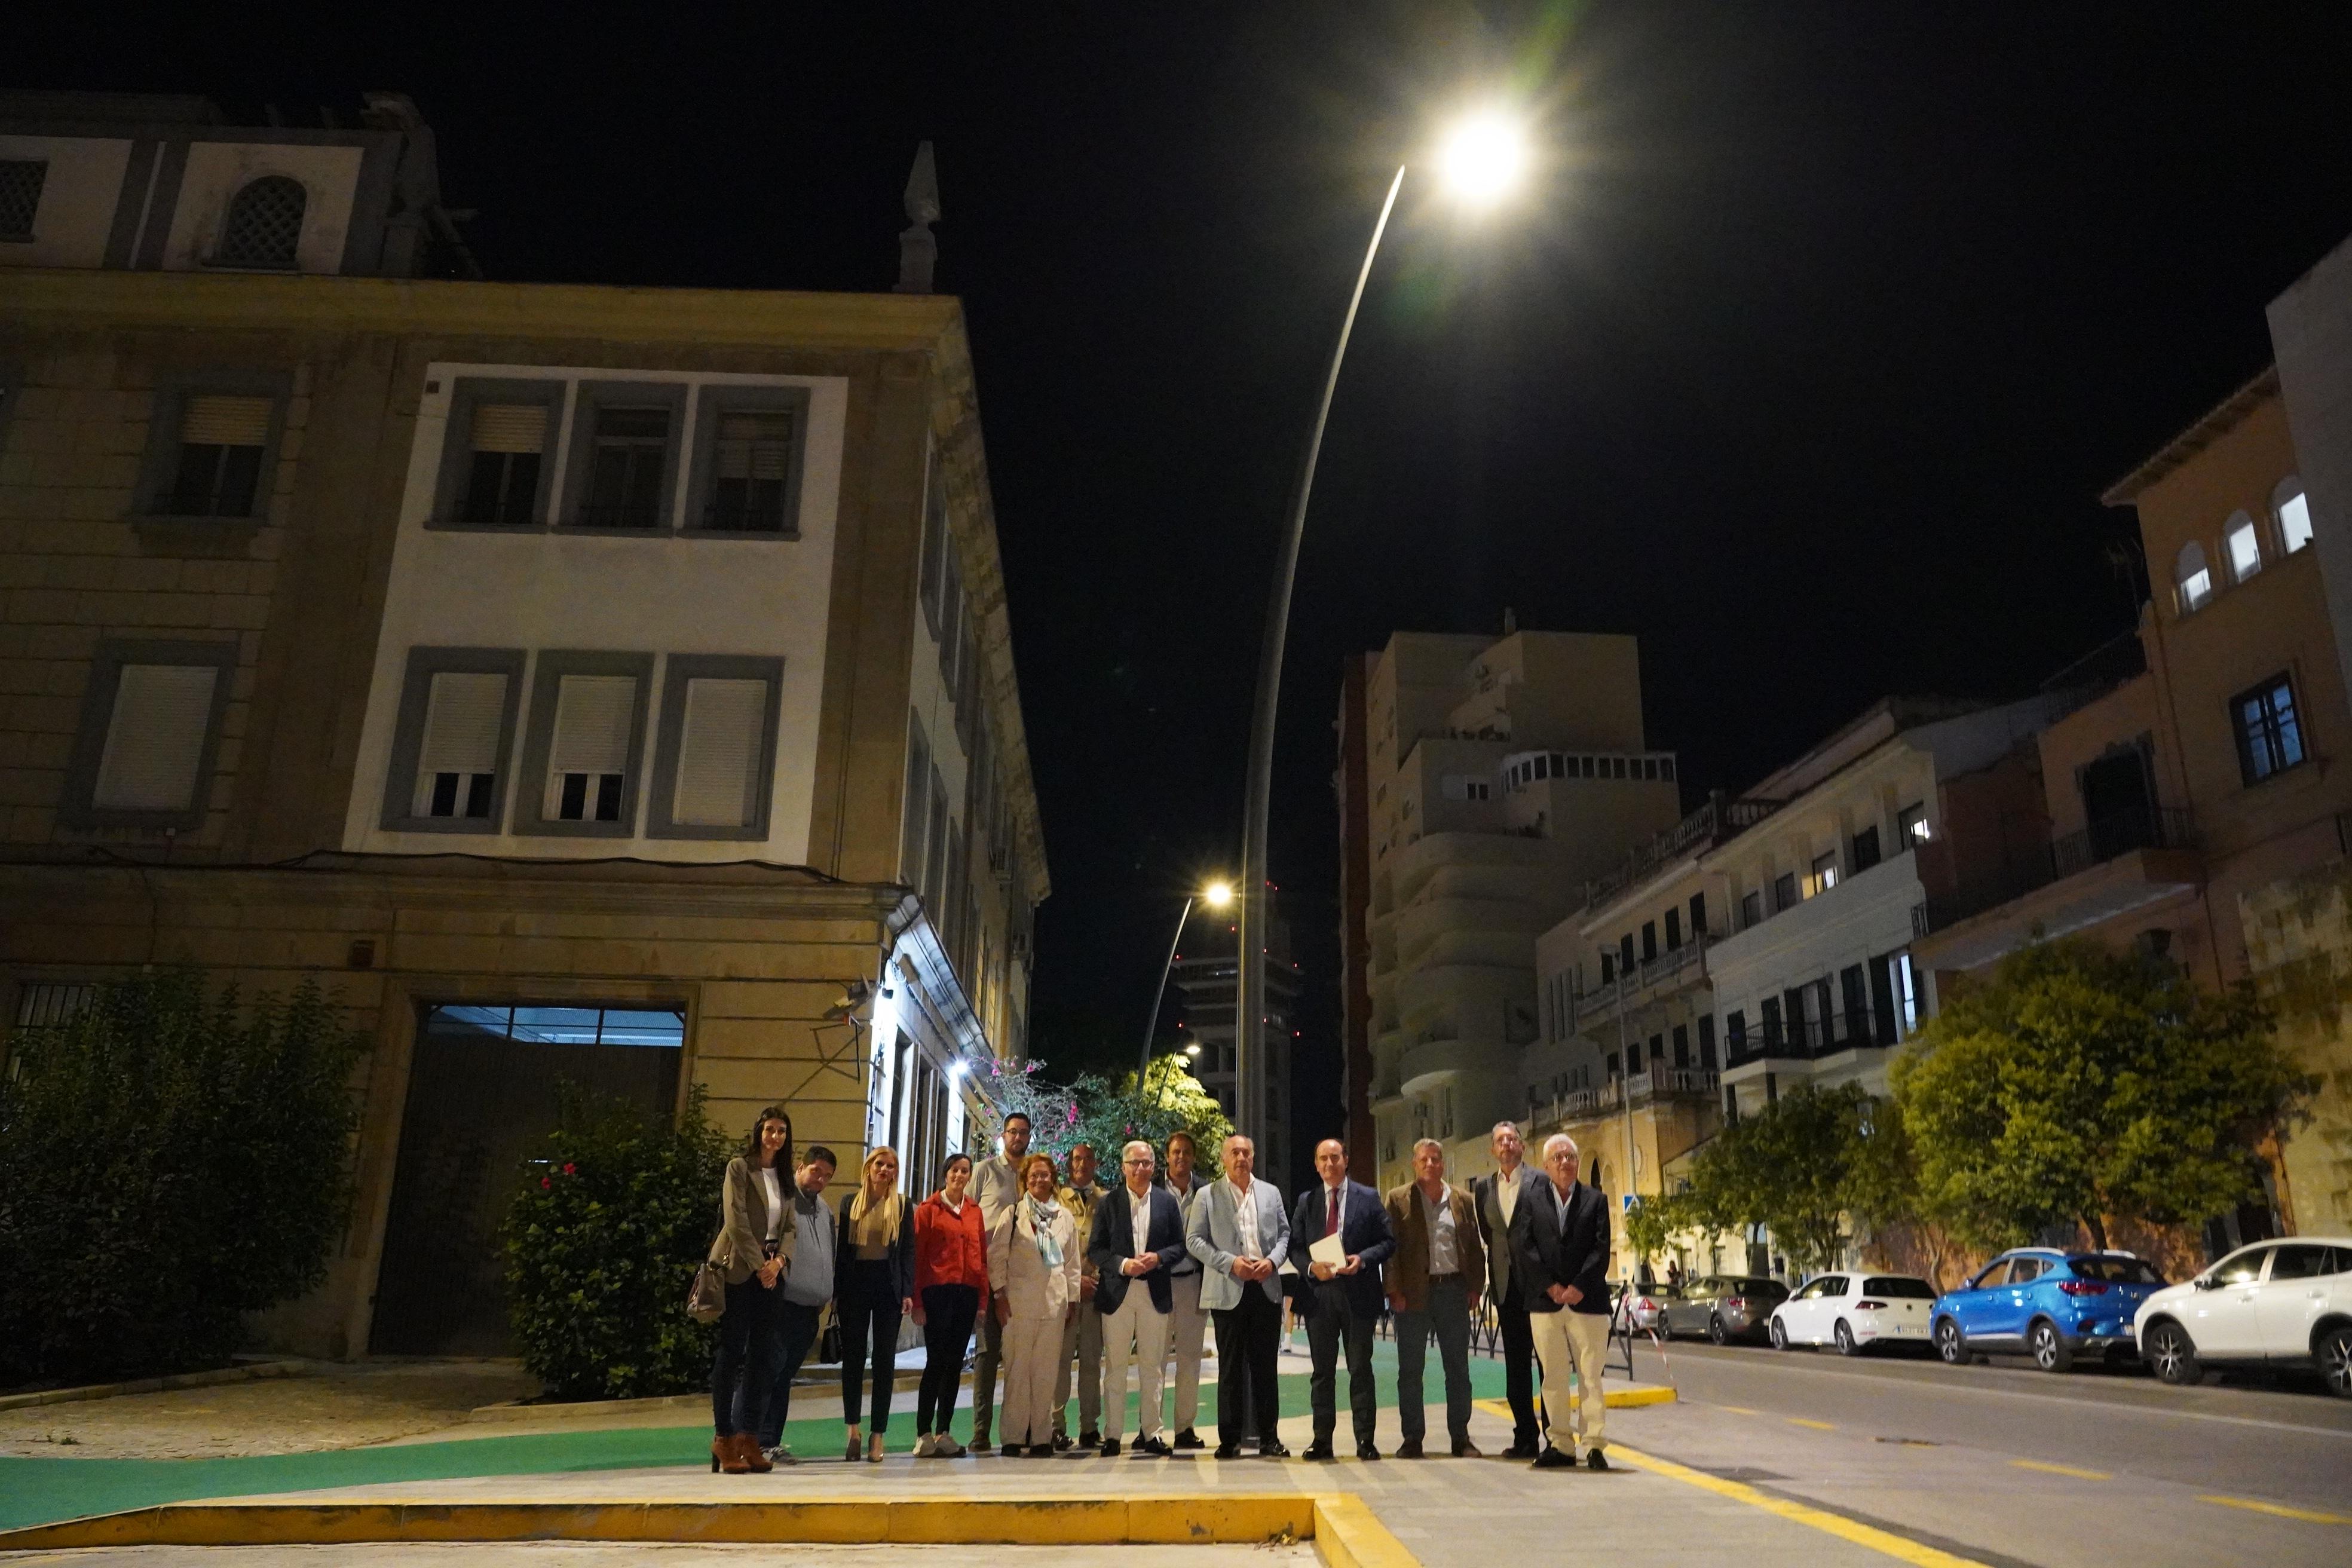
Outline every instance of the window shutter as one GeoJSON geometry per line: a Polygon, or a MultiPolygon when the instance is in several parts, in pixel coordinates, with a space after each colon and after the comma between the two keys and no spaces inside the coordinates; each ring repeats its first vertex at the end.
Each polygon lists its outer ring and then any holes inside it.
{"type": "Polygon", "coordinates": [[[92,806],[103,810],[161,812],[185,811],[193,801],[219,670],[214,666],[127,665],[122,668],[92,796],[92,806]]]}
{"type": "Polygon", "coordinates": [[[625,774],[629,771],[629,745],[635,703],[636,680],[635,677],[568,675],[561,678],[550,770],[554,773],[625,774]]]}
{"type": "Polygon", "coordinates": [[[792,416],[780,413],[733,413],[721,416],[718,426],[716,459],[718,478],[737,479],[780,480],[783,479],[792,432],[792,416]]]}
{"type": "Polygon", "coordinates": [[[480,404],[474,408],[471,435],[471,450],[490,453],[536,454],[543,451],[548,410],[544,405],[480,404]]]}
{"type": "Polygon", "coordinates": [[[767,681],[758,679],[690,679],[686,682],[685,710],[681,728],[674,812],[675,821],[683,826],[740,827],[751,823],[757,799],[755,772],[759,760],[766,705],[767,681]]]}
{"type": "Polygon", "coordinates": [[[428,816],[437,774],[496,775],[508,677],[501,673],[439,672],[432,676],[424,734],[416,772],[415,811],[418,816],[428,816]]]}
{"type": "Polygon", "coordinates": [[[184,445],[261,447],[266,444],[273,401],[266,396],[201,395],[188,398],[184,408],[180,438],[184,445]]]}

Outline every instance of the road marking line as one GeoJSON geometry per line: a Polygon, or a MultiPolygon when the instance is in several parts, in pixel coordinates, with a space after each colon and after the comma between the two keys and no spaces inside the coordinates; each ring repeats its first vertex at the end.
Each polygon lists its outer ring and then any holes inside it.
{"type": "Polygon", "coordinates": [[[1608,1453],[1658,1475],[1684,1482],[1840,1538],[1919,1568],[1986,1568],[1981,1563],[1915,1542],[1894,1532],[1793,1500],[1768,1495],[1748,1485],[1718,1478],[1612,1443],[1608,1453]]]}
{"type": "Polygon", "coordinates": [[[2109,1480],[2113,1479],[2110,1473],[2029,1459],[2014,1459],[2010,1462],[2013,1467],[2079,1479],[2095,1480],[2109,1480]]]}
{"type": "Polygon", "coordinates": [[[1760,1411],[1751,1408],[1727,1405],[1719,1407],[1730,1412],[1748,1415],[1761,1415],[1760,1411]]]}
{"type": "Polygon", "coordinates": [[[2299,1509],[2256,1500],[2218,1495],[2201,1495],[2198,1500],[2308,1522],[2326,1524],[2352,1525],[2352,1517],[2316,1510],[2299,1509]]]}
{"type": "Polygon", "coordinates": [[[1805,1418],[1794,1417],[1786,1417],[1790,1423],[1814,1429],[1828,1431],[1832,1431],[1837,1429],[1834,1424],[1805,1418]]]}

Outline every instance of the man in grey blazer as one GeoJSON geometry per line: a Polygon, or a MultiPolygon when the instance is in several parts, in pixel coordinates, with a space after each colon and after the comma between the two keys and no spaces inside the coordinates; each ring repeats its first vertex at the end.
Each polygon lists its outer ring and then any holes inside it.
{"type": "Polygon", "coordinates": [[[1255,1417],[1262,1458],[1285,1458],[1290,1454],[1279,1440],[1276,1372],[1284,1291],[1279,1269],[1289,1250],[1289,1226],[1280,1193],[1254,1175],[1255,1142],[1235,1133],[1223,1146],[1223,1178],[1208,1185],[1191,1208],[1186,1247],[1203,1268],[1201,1305],[1212,1313],[1217,1340],[1219,1442],[1216,1458],[1238,1458],[1242,1451],[1241,1413],[1246,1408],[1255,1417]]]}

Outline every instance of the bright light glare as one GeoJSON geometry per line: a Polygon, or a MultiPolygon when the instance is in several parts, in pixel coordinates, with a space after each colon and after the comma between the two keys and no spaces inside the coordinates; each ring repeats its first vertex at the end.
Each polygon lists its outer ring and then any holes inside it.
{"type": "Polygon", "coordinates": [[[1446,182],[1457,195],[1475,205],[1489,205],[1504,196],[1518,181],[1528,163],[1528,150],[1522,127],[1499,112],[1489,111],[1475,116],[1457,126],[1446,140],[1441,152],[1441,166],[1446,182]]]}
{"type": "Polygon", "coordinates": [[[948,1070],[951,1079],[961,1079],[968,1070],[971,1063],[960,1058],[949,1063],[948,1070]]]}
{"type": "Polygon", "coordinates": [[[1197,1042],[1187,1046],[1184,1050],[1184,1054],[1189,1058],[1198,1058],[1202,1054],[1202,1048],[1197,1042]]]}
{"type": "Polygon", "coordinates": [[[1202,895],[1202,901],[1212,909],[1223,909],[1231,903],[1233,897],[1233,889],[1229,883],[1221,880],[1209,883],[1203,889],[1202,895]]]}

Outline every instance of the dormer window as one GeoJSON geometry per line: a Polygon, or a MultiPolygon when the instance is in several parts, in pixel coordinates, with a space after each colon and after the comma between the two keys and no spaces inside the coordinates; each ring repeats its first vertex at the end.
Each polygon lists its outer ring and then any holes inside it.
{"type": "Polygon", "coordinates": [[[2212,597],[2212,579],[2200,543],[2191,541],[2183,546],[2176,560],[2176,582],[2179,613],[2186,615],[2202,608],[2212,597]]]}
{"type": "Polygon", "coordinates": [[[229,205],[215,264],[226,267],[292,270],[298,268],[299,241],[307,207],[307,190],[299,181],[279,174],[253,180],[239,190],[229,205]]]}

